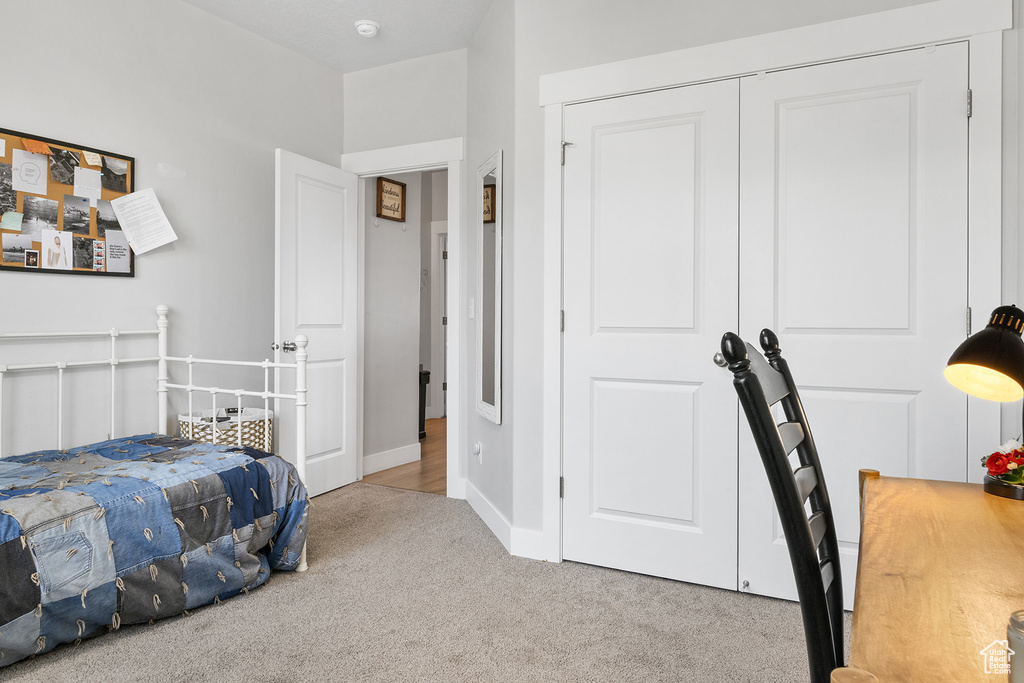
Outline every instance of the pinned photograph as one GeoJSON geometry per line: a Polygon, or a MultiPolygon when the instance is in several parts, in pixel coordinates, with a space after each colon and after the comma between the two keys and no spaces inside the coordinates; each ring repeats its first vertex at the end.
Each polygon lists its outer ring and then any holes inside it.
{"type": "Polygon", "coordinates": [[[102,156],[102,187],[110,191],[123,193],[127,192],[127,182],[128,162],[125,160],[107,156],[102,156]]]}
{"type": "Polygon", "coordinates": [[[12,166],[9,164],[0,164],[0,214],[16,211],[17,205],[17,195],[12,184],[12,166]]]}
{"type": "Polygon", "coordinates": [[[43,267],[50,269],[72,270],[70,241],[71,235],[63,235],[55,230],[43,230],[41,237],[43,257],[44,258],[43,267]]]}
{"type": "Polygon", "coordinates": [[[94,258],[93,239],[86,237],[73,236],[73,267],[91,270],[93,269],[94,258]]]}
{"type": "Polygon", "coordinates": [[[45,198],[25,195],[24,199],[22,233],[38,237],[42,230],[56,230],[58,226],[58,201],[45,198]]]}
{"type": "Polygon", "coordinates": [[[56,183],[68,185],[74,185],[74,171],[79,163],[79,159],[78,154],[67,150],[59,149],[54,149],[49,159],[50,175],[51,180],[56,183]]]}
{"type": "Polygon", "coordinates": [[[25,150],[12,149],[13,171],[12,183],[13,190],[42,195],[46,195],[48,191],[48,175],[46,171],[48,166],[48,156],[41,154],[34,154],[25,150]]]}
{"type": "Polygon", "coordinates": [[[99,237],[104,238],[106,235],[106,230],[120,230],[120,226],[113,208],[109,200],[98,200],[96,207],[96,213],[97,233],[99,237]]]}
{"type": "Polygon", "coordinates": [[[27,268],[38,268],[39,262],[39,252],[36,250],[25,250],[25,259],[24,266],[27,268]]]}
{"type": "Polygon", "coordinates": [[[32,249],[32,238],[24,235],[2,234],[2,259],[3,263],[14,263],[21,264],[25,263],[26,257],[26,252],[32,249]]]}
{"type": "Polygon", "coordinates": [[[93,240],[93,271],[105,271],[105,243],[100,240],[93,240]]]}
{"type": "Polygon", "coordinates": [[[88,198],[71,195],[65,195],[64,200],[63,223],[63,231],[86,235],[90,233],[90,201],[88,198]]]}

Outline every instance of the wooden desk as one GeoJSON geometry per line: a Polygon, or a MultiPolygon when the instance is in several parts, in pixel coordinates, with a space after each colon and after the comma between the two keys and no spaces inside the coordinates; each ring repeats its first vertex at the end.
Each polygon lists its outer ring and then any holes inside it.
{"type": "Polygon", "coordinates": [[[1008,500],[984,493],[982,485],[884,477],[865,480],[850,665],[873,673],[881,683],[1005,681],[1007,677],[986,674],[982,650],[994,641],[1005,640],[1009,614],[1024,607],[1024,501],[1008,500]]]}

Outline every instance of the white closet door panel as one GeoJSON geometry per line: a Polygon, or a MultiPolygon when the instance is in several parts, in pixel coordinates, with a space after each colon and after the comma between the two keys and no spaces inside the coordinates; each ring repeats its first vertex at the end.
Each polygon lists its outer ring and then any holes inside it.
{"type": "Polygon", "coordinates": [[[736,586],[736,486],[720,474],[734,467],[736,417],[734,391],[711,361],[723,331],[737,326],[737,82],[731,81],[566,107],[565,136],[574,146],[568,149],[565,172],[565,218],[564,449],[563,554],[566,559],[731,588],[736,586]]]}
{"type": "MultiPolygon", "coordinates": [[[[967,44],[955,44],[745,78],[741,84],[740,334],[753,342],[762,327],[774,328],[800,388],[830,491],[842,552],[846,605],[852,606],[858,534],[857,469],[869,467],[888,475],[958,480],[966,478],[966,398],[946,383],[941,373],[949,354],[963,338],[967,293],[967,44]]],[[[796,599],[795,585],[767,481],[750,438],[743,438],[740,453],[740,577],[753,592],[796,599]]]]}
{"type": "Polygon", "coordinates": [[[911,159],[916,131],[905,124],[913,120],[914,94],[909,87],[882,88],[865,98],[863,93],[790,104],[779,109],[779,199],[779,319],[789,329],[864,330],[908,330],[913,268],[910,252],[915,226],[911,181],[914,174],[911,159]]]}

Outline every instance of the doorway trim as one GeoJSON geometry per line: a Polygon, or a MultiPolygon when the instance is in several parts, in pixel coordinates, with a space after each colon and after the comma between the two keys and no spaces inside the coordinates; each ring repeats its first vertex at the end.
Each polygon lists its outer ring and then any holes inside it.
{"type": "MultiPolygon", "coordinates": [[[[359,176],[361,186],[369,178],[384,174],[438,170],[448,170],[448,254],[449,258],[447,299],[449,340],[446,359],[448,381],[447,452],[447,497],[465,499],[467,464],[462,462],[464,454],[462,428],[462,373],[463,323],[460,306],[463,291],[461,243],[462,231],[462,168],[464,160],[464,139],[460,137],[341,155],[341,168],[359,176]]],[[[364,323],[365,309],[364,236],[360,229],[358,248],[359,273],[358,318],[361,329],[365,329],[364,323]]],[[[360,339],[358,370],[358,394],[360,399],[357,419],[362,425],[364,385],[363,365],[364,349],[360,339]]],[[[359,225],[365,225],[366,208],[363,191],[359,192],[359,225]]],[[[362,432],[360,428],[359,454],[363,453],[362,432]]],[[[362,479],[362,460],[360,456],[358,476],[362,479]]]]}
{"type": "MultiPolygon", "coordinates": [[[[973,113],[969,129],[969,185],[968,304],[983,316],[1002,302],[1002,273],[996,265],[1002,263],[1002,31],[1012,28],[1012,0],[938,0],[928,3],[698,47],[547,75],[540,78],[540,103],[544,110],[544,239],[543,336],[542,521],[541,560],[562,561],[562,515],[560,489],[562,470],[562,347],[561,322],[563,279],[562,176],[563,108],[568,104],[748,75],[961,40],[970,42],[970,84],[973,96],[973,113]]],[[[1000,406],[971,400],[968,405],[968,452],[984,452],[1000,429],[1000,406]]]]}
{"type": "Polygon", "coordinates": [[[446,302],[447,280],[447,265],[446,261],[448,221],[431,221],[430,250],[430,285],[431,289],[430,302],[431,368],[432,380],[429,385],[427,419],[445,417],[445,385],[447,378],[444,368],[446,363],[445,353],[447,337],[445,327],[446,306],[441,302],[446,302]],[[445,238],[442,246],[442,234],[445,238]]]}

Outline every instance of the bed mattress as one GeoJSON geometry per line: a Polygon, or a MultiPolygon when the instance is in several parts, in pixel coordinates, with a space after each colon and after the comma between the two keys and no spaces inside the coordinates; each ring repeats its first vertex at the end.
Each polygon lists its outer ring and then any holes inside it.
{"type": "Polygon", "coordinates": [[[305,541],[308,512],[307,494],[292,465],[280,458],[248,447],[219,446],[151,433],[59,451],[42,451],[0,460],[0,666],[49,650],[58,644],[105,633],[125,625],[168,617],[255,588],[267,580],[272,569],[295,570],[305,541]]]}

